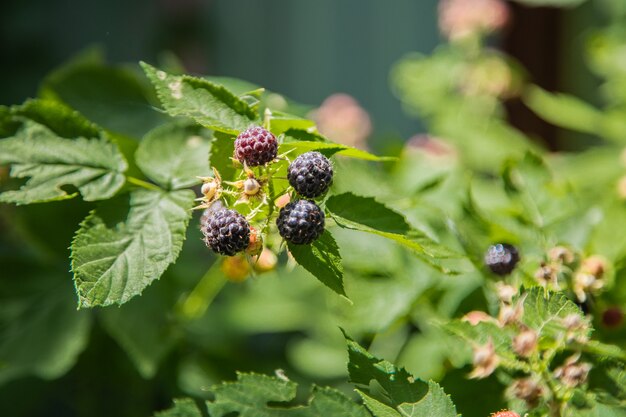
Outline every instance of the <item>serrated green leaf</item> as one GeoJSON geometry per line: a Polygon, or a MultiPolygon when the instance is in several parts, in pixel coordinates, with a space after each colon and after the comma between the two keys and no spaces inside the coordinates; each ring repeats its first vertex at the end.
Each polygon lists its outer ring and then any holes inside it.
{"type": "Polygon", "coordinates": [[[185,116],[210,129],[232,134],[237,134],[255,123],[259,123],[258,114],[244,101],[222,86],[203,79],[184,75],[178,76],[166,73],[142,62],[141,64],[146,74],[155,87],[159,98],[165,110],[172,116],[185,116]]]}
{"type": "Polygon", "coordinates": [[[461,259],[459,255],[428,237],[422,232],[410,229],[403,216],[397,213],[370,197],[357,196],[351,193],[346,193],[330,197],[327,201],[326,205],[332,217],[339,226],[345,228],[375,234],[394,241],[411,250],[427,263],[439,270],[448,273],[454,273],[456,268],[449,268],[441,264],[440,260],[454,258],[461,259]]]}
{"type": "Polygon", "coordinates": [[[175,399],[173,407],[164,411],[158,412],[155,415],[155,417],[203,417],[202,413],[196,404],[194,400],[187,398],[185,399],[175,399]]]}
{"type": "Polygon", "coordinates": [[[352,193],[343,193],[343,194],[331,196],[326,202],[326,207],[335,215],[340,217],[344,220],[357,227],[361,225],[384,232],[399,234],[405,234],[411,229],[402,215],[388,208],[383,204],[370,197],[366,197],[358,196],[352,193]]]}
{"type": "Polygon", "coordinates": [[[167,124],[152,130],[144,137],[137,150],[136,161],[140,169],[152,180],[166,189],[178,189],[188,187],[199,183],[197,176],[207,176],[209,169],[208,163],[210,144],[209,139],[206,134],[206,130],[196,126],[176,124],[167,124]]]}
{"type": "Polygon", "coordinates": [[[80,54],[47,76],[40,87],[39,96],[62,102],[79,111],[87,118],[110,131],[129,136],[138,139],[151,129],[166,121],[167,116],[160,112],[154,110],[153,106],[157,103],[155,94],[137,66],[108,65],[100,52],[91,50],[80,54]]]}
{"type": "Polygon", "coordinates": [[[348,347],[349,359],[348,368],[351,382],[356,384],[367,405],[375,416],[386,417],[406,416],[416,417],[420,416],[439,417],[458,417],[453,403],[440,386],[433,381],[425,382],[414,377],[403,368],[399,368],[387,361],[375,357],[346,335],[348,347]],[[395,415],[391,410],[398,411],[395,415]],[[372,381],[378,383],[373,386],[372,381]]]}
{"type": "Polygon", "coordinates": [[[234,154],[234,147],[235,137],[230,135],[218,132],[215,132],[214,137],[211,143],[210,166],[218,170],[223,179],[234,179],[236,172],[232,158],[234,154]]]}
{"type": "Polygon", "coordinates": [[[329,231],[325,230],[323,234],[315,241],[309,245],[298,245],[288,244],[289,250],[298,264],[304,268],[324,284],[332,290],[341,295],[346,296],[343,285],[343,267],[338,246],[329,231]]]}
{"type": "Polygon", "coordinates": [[[512,350],[511,341],[513,336],[510,331],[495,324],[490,322],[483,322],[473,325],[465,321],[459,320],[453,320],[442,325],[443,329],[453,334],[463,340],[463,344],[459,346],[459,354],[464,356],[466,361],[469,361],[471,357],[471,346],[484,345],[491,341],[497,354],[502,357],[515,361],[515,356],[512,350]]]}
{"type": "Polygon", "coordinates": [[[79,298],[79,307],[105,306],[112,304],[122,304],[140,293],[155,280],[159,278],[170,263],[174,262],[180,252],[193,205],[194,193],[188,190],[182,190],[168,193],[141,189],[133,191],[128,195],[120,196],[102,204],[84,220],[72,243],[71,249],[72,266],[75,284],[79,298]]]}
{"type": "Polygon", "coordinates": [[[115,145],[107,141],[103,135],[95,136],[73,136],[71,139],[61,135],[83,132],[96,133],[79,118],[68,111],[56,106],[60,119],[56,119],[53,124],[58,133],[43,125],[26,119],[14,136],[0,140],[0,165],[11,164],[11,176],[18,178],[31,178],[18,190],[8,191],[0,195],[0,201],[21,204],[59,200],[74,197],[76,193],[69,193],[61,188],[69,185],[77,188],[85,201],[92,201],[110,198],[123,186],[125,179],[123,173],[127,167],[127,163],[115,145]]]}
{"type": "Polygon", "coordinates": [[[86,312],[76,311],[69,282],[62,277],[51,276],[40,270],[36,280],[25,274],[20,275],[20,291],[29,284],[35,284],[35,290],[20,294],[19,297],[3,298],[0,310],[0,385],[15,378],[27,375],[34,375],[47,379],[57,378],[66,373],[75,363],[79,355],[87,346],[91,324],[90,316],[86,312]]]}
{"type": "MultiPolygon", "coordinates": [[[[335,143],[318,141],[302,141],[298,140],[292,141],[286,141],[292,137],[285,136],[285,142],[279,146],[279,153],[294,152],[297,154],[313,151],[318,151],[327,156],[331,156],[335,154],[353,158],[371,161],[393,161],[397,158],[391,157],[377,156],[365,151],[344,145],[335,143]]],[[[292,132],[294,130],[291,130],[286,133],[292,132]]]]}
{"type": "Polygon", "coordinates": [[[224,417],[236,412],[239,417],[278,417],[282,416],[315,417],[368,417],[368,413],[363,406],[358,405],[336,390],[329,388],[314,387],[311,397],[306,406],[296,406],[292,407],[269,405],[277,403],[285,403],[294,400],[296,395],[297,385],[293,382],[263,375],[238,373],[238,381],[226,383],[213,387],[211,391],[215,396],[215,400],[207,403],[207,407],[212,417],[224,417]]]}
{"type": "Polygon", "coordinates": [[[540,340],[556,338],[565,331],[564,318],[570,315],[577,315],[584,320],[584,315],[580,309],[562,293],[549,292],[546,294],[543,288],[539,287],[532,287],[524,296],[524,313],[521,319],[522,323],[532,329],[536,330],[540,336],[540,340]]]}

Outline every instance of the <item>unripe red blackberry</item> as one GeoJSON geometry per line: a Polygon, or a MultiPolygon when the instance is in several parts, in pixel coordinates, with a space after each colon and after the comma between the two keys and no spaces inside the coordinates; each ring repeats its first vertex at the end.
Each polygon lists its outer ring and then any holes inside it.
{"type": "Polygon", "coordinates": [[[325,216],[321,209],[314,202],[307,200],[296,200],[288,204],[280,210],[276,223],[280,234],[284,239],[293,244],[309,244],[316,240],[324,232],[325,216]]]}
{"type": "Polygon", "coordinates": [[[499,243],[490,246],[484,258],[485,265],[496,275],[503,276],[510,274],[514,269],[520,258],[517,249],[512,245],[504,243],[499,243]]]}
{"type": "Polygon", "coordinates": [[[332,183],[333,173],[333,169],[329,160],[319,152],[311,151],[298,156],[289,166],[288,171],[288,179],[290,184],[298,194],[308,198],[312,198],[320,196],[326,192],[332,183]]]}
{"type": "Polygon", "coordinates": [[[504,410],[494,413],[492,413],[491,417],[519,417],[521,416],[517,413],[513,411],[504,410]]]}
{"type": "Polygon", "coordinates": [[[204,236],[204,241],[209,248],[219,254],[230,256],[242,251],[248,247],[250,240],[250,227],[248,222],[239,212],[229,209],[223,208],[219,208],[215,210],[207,209],[203,215],[201,221],[201,230],[204,236]]]}
{"type": "Polygon", "coordinates": [[[244,163],[248,166],[257,166],[266,164],[270,162],[277,156],[278,144],[274,135],[270,132],[262,127],[252,127],[239,134],[235,141],[234,157],[242,163],[244,163]]]}

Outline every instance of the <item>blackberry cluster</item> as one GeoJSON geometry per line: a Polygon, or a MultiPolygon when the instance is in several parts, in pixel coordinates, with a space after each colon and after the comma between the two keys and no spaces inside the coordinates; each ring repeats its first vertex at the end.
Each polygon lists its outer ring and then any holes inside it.
{"type": "Polygon", "coordinates": [[[250,226],[247,220],[241,214],[234,210],[223,208],[207,209],[203,215],[201,221],[201,230],[204,236],[204,240],[207,246],[215,252],[223,255],[232,256],[246,249],[250,242],[250,226]]]}
{"type": "Polygon", "coordinates": [[[234,155],[236,159],[250,167],[267,164],[276,158],[278,149],[278,144],[274,135],[262,127],[257,127],[250,128],[238,135],[235,141],[235,146],[234,155]]]}
{"type": "Polygon", "coordinates": [[[304,244],[309,244],[316,240],[324,232],[325,218],[324,213],[314,202],[307,200],[297,200],[289,203],[281,209],[276,222],[279,233],[284,239],[293,244],[299,245],[304,244]]]}
{"type": "Polygon", "coordinates": [[[490,246],[484,258],[485,265],[496,275],[503,276],[510,274],[514,269],[520,258],[518,251],[514,246],[504,243],[499,243],[490,246]]]}
{"type": "Polygon", "coordinates": [[[290,184],[298,194],[308,198],[314,198],[323,195],[331,185],[333,177],[333,169],[331,163],[325,156],[318,152],[312,151],[303,154],[299,156],[289,165],[288,172],[288,179],[290,184]]]}

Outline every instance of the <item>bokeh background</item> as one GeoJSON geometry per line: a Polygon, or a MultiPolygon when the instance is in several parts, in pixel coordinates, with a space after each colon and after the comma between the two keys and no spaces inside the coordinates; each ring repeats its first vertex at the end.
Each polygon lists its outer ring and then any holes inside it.
{"type": "MultiPolygon", "coordinates": [[[[83,328],[74,353],[59,352],[60,360],[69,358],[67,372],[54,381],[35,377],[29,363],[11,375],[0,365],[0,414],[10,416],[148,416],[155,410],[167,408],[174,396],[207,396],[202,387],[234,378],[235,369],[269,373],[282,366],[294,380],[327,384],[351,390],[346,383],[344,342],[336,327],[338,323],[372,344],[368,347],[382,357],[399,357],[400,363],[419,376],[439,378],[465,416],[487,416],[495,404],[476,404],[476,397],[490,391],[497,402],[503,387],[491,379],[467,385],[468,368],[443,373],[447,362],[439,334],[426,326],[428,315],[452,316],[469,308],[482,281],[469,279],[465,286],[434,273],[394,244],[372,238],[357,239],[338,230],[336,239],[347,248],[344,258],[357,307],[349,309],[298,268],[288,274],[273,273],[243,285],[228,282],[204,317],[180,323],[173,311],[181,292],[195,289],[213,271],[222,284],[218,262],[202,244],[197,227],[191,227],[181,258],[157,284],[123,307],[76,312],[67,249],[77,225],[95,205],[76,200],[15,208],[7,205],[0,206],[0,296],[17,294],[30,302],[33,294],[47,296],[48,287],[59,290],[59,301],[50,312],[33,303],[36,321],[17,335],[33,335],[19,340],[34,351],[45,345],[46,315],[59,315],[59,333],[67,329],[60,318],[83,328]],[[390,326],[400,314],[384,304],[416,307],[400,326],[390,326]]],[[[0,105],[12,105],[37,95],[40,80],[63,63],[90,48],[101,48],[110,63],[178,62],[190,73],[242,78],[315,109],[336,92],[349,94],[369,115],[373,131],[368,144],[375,152],[391,154],[405,142],[426,132],[426,120],[405,113],[405,108],[394,94],[390,74],[395,64],[412,51],[430,55],[446,42],[438,27],[438,0],[133,0],[4,0],[0,2],[0,105]]],[[[520,63],[528,79],[547,90],[568,92],[593,104],[601,101],[598,79],[587,70],[585,46],[587,32],[608,20],[602,5],[611,3],[616,10],[623,0],[596,0],[574,8],[530,7],[508,2],[510,17],[505,28],[488,38],[489,48],[500,49],[520,63]]],[[[393,181],[377,185],[376,180],[388,174],[380,167],[352,164],[338,178],[336,186],[345,191],[362,188],[376,196],[398,196],[402,191],[427,189],[453,170],[454,157],[435,147],[444,157],[433,162],[428,155],[409,155],[395,170],[393,181]]],[[[584,134],[555,128],[532,114],[517,97],[505,101],[505,119],[552,150],[582,148],[598,140],[584,134]]],[[[433,207],[454,206],[460,179],[451,174],[452,183],[436,189],[433,207]]],[[[428,229],[434,213],[401,206],[415,226],[428,229]]],[[[0,324],[8,329],[19,308],[0,304],[0,324]]],[[[30,357],[8,342],[0,345],[21,359],[30,357]]],[[[499,170],[502,154],[492,156],[491,174],[499,170]]],[[[479,163],[493,149],[478,148],[479,163]]],[[[146,110],[128,114],[156,114],[145,102],[146,110]]],[[[222,287],[205,289],[213,297],[222,287]]]]}
{"type": "MultiPolygon", "coordinates": [[[[374,143],[405,139],[424,130],[420,121],[406,117],[389,87],[389,72],[393,64],[410,51],[431,53],[442,40],[437,27],[437,0],[396,0],[391,4],[378,0],[321,0],[312,2],[303,0],[146,0],[127,1],[73,0],[6,0],[0,3],[0,38],[3,64],[0,68],[0,104],[16,104],[36,94],[38,82],[50,71],[86,48],[96,46],[102,48],[112,63],[145,61],[155,62],[168,51],[180,60],[188,72],[238,77],[280,92],[299,102],[316,106],[333,93],[344,92],[354,97],[371,114],[374,130],[374,143]]],[[[592,102],[599,100],[595,94],[597,83],[583,64],[583,42],[586,29],[602,22],[602,9],[591,3],[572,9],[532,7],[511,3],[512,19],[501,35],[491,40],[494,46],[503,49],[521,62],[538,85],[548,89],[570,92],[592,102]]],[[[559,132],[534,117],[519,104],[512,101],[509,105],[510,117],[516,127],[542,137],[553,147],[559,147],[559,132]]],[[[577,141],[589,140],[579,136],[577,141]]]]}

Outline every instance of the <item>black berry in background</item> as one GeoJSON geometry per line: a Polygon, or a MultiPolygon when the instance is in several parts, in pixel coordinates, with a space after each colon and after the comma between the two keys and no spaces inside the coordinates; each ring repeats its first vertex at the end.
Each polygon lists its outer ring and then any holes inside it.
{"type": "Polygon", "coordinates": [[[276,222],[280,235],[287,241],[293,244],[309,244],[316,240],[324,232],[325,218],[324,214],[321,210],[314,202],[307,200],[297,200],[289,203],[281,209],[276,222]]]}
{"type": "Polygon", "coordinates": [[[204,235],[204,240],[207,246],[216,253],[224,255],[231,256],[246,249],[250,241],[250,227],[248,221],[241,214],[236,211],[224,208],[220,208],[216,210],[207,209],[201,219],[201,230],[204,235]]]}
{"type": "Polygon", "coordinates": [[[289,165],[288,172],[288,179],[290,184],[299,195],[309,198],[319,197],[326,192],[332,183],[333,175],[333,169],[331,163],[325,156],[318,152],[312,151],[303,154],[299,156],[289,165]]]}
{"type": "Polygon", "coordinates": [[[514,269],[520,258],[517,249],[512,245],[504,243],[499,243],[490,246],[484,258],[485,265],[496,275],[503,276],[510,274],[514,269]]]}
{"type": "Polygon", "coordinates": [[[274,135],[265,129],[257,126],[258,127],[252,127],[239,134],[235,141],[235,146],[234,157],[242,163],[246,163],[249,166],[256,166],[263,165],[272,161],[277,156],[278,144],[274,135]]]}

